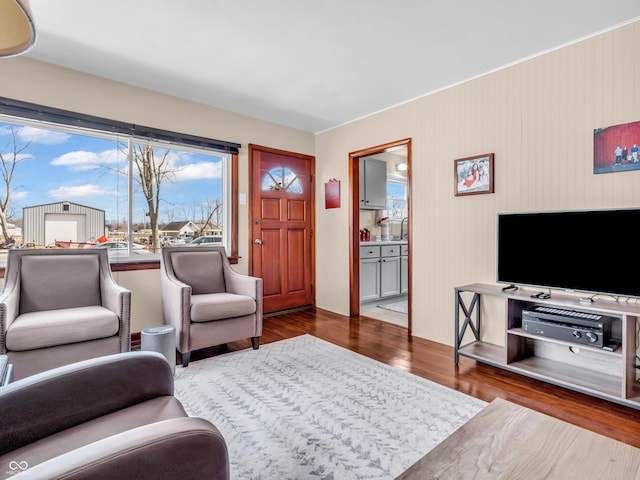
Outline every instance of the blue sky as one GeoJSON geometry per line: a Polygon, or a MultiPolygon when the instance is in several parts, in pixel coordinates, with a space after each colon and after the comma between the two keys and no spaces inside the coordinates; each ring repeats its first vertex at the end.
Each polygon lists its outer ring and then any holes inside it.
{"type": "Polygon", "coordinates": [[[387,181],[387,197],[392,198],[405,200],[401,202],[395,202],[402,205],[402,211],[392,209],[390,204],[389,207],[389,214],[391,218],[401,218],[407,215],[406,206],[406,184],[402,183],[392,182],[387,181]]]}
{"type": "MultiPolygon", "coordinates": [[[[65,201],[76,203],[104,210],[106,222],[125,220],[127,211],[126,153],[120,150],[127,143],[119,143],[113,140],[0,122],[0,151],[7,162],[12,162],[14,145],[11,128],[16,132],[17,148],[28,145],[19,155],[12,183],[11,208],[15,218],[22,218],[22,207],[65,201]]],[[[168,156],[173,173],[171,182],[163,182],[161,192],[160,223],[189,219],[198,221],[205,203],[218,199],[222,200],[222,159],[218,156],[194,153],[172,149],[168,156]]],[[[146,204],[138,190],[138,186],[135,181],[133,185],[134,197],[133,223],[142,222],[146,204]]],[[[0,178],[0,198],[5,198],[5,186],[0,178]]],[[[165,153],[166,149],[157,149],[156,158],[165,153]]]]}

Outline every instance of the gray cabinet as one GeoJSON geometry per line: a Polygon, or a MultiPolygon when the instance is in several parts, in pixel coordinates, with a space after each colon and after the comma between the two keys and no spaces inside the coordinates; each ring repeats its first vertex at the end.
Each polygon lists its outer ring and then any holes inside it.
{"type": "Polygon", "coordinates": [[[380,246],[372,246],[368,247],[360,247],[360,300],[364,302],[380,298],[381,274],[380,251],[380,246]]]}
{"type": "Polygon", "coordinates": [[[381,283],[380,294],[381,298],[396,296],[400,295],[400,245],[389,245],[381,247],[381,283]]]}
{"type": "Polygon", "coordinates": [[[407,245],[395,244],[360,246],[360,301],[365,302],[390,297],[399,296],[402,292],[402,264],[403,258],[408,258],[402,256],[403,251],[408,252],[407,245]]]}
{"type": "Polygon", "coordinates": [[[369,158],[360,158],[360,165],[359,187],[360,191],[360,209],[374,209],[378,210],[387,208],[387,193],[386,189],[387,175],[387,165],[385,161],[369,158]]]}

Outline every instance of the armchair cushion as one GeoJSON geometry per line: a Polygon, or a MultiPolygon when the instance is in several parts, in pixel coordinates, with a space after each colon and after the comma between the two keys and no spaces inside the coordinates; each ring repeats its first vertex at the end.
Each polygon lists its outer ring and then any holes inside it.
{"type": "Polygon", "coordinates": [[[191,295],[191,310],[190,314],[192,322],[204,322],[239,317],[256,313],[256,302],[253,298],[243,295],[239,295],[228,293],[215,293],[211,294],[191,295]]]}
{"type": "Polygon", "coordinates": [[[174,274],[179,281],[191,286],[193,295],[218,293],[226,291],[223,269],[223,260],[221,254],[217,251],[202,251],[198,252],[188,251],[183,252],[171,252],[171,260],[174,274]]]}
{"type": "Polygon", "coordinates": [[[19,315],[7,329],[6,340],[7,348],[12,351],[22,351],[109,337],[117,334],[119,329],[119,317],[113,312],[100,306],[89,306],[85,307],[72,308],[44,311],[36,311],[19,315]]]}
{"type": "Polygon", "coordinates": [[[100,270],[99,259],[97,255],[85,255],[72,257],[68,255],[34,256],[26,256],[21,257],[20,280],[20,313],[97,305],[101,305],[100,280],[100,270]],[[59,292],[66,292],[62,296],[59,292]]]}

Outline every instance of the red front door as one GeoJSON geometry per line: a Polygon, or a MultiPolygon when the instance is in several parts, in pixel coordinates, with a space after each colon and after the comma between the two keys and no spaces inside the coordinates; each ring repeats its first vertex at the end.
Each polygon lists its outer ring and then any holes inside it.
{"type": "Polygon", "coordinates": [[[313,180],[314,157],[250,145],[250,164],[251,220],[250,237],[251,245],[250,274],[262,278],[264,291],[263,306],[264,313],[305,306],[314,304],[313,289],[314,270],[313,259],[313,201],[314,197],[313,180]]]}

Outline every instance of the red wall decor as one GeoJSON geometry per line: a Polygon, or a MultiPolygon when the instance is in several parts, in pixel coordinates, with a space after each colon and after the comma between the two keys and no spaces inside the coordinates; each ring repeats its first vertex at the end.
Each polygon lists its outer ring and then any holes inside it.
{"type": "Polygon", "coordinates": [[[325,183],[325,208],[327,209],[340,207],[340,180],[332,179],[325,183]]]}

